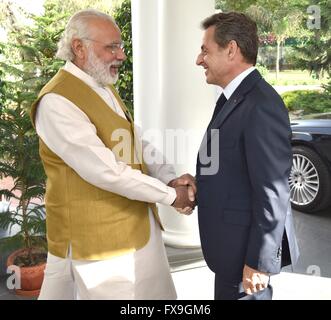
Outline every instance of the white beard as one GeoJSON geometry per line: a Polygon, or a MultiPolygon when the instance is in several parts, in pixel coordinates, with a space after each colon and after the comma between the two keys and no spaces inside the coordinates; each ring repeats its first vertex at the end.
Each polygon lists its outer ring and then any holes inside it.
{"type": "Polygon", "coordinates": [[[121,63],[117,62],[116,61],[108,64],[103,62],[102,60],[97,57],[92,49],[91,48],[88,52],[88,58],[86,63],[84,67],[84,71],[96,80],[100,85],[105,86],[116,83],[118,79],[118,73],[114,76],[111,75],[110,71],[110,67],[113,65],[121,65],[121,63]]]}

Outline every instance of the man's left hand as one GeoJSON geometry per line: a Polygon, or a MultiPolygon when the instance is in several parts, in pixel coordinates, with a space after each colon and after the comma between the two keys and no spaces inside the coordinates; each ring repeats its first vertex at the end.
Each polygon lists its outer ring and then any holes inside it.
{"type": "Polygon", "coordinates": [[[250,295],[266,288],[267,288],[269,281],[269,274],[253,269],[246,265],[245,264],[243,271],[243,287],[246,294],[250,295]]]}

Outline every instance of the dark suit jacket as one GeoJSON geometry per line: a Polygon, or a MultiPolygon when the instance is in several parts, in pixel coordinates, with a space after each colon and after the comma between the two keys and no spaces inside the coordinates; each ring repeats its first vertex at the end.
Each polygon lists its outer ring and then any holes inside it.
{"type": "Polygon", "coordinates": [[[288,242],[285,247],[290,249],[292,262],[297,261],[298,249],[294,236],[288,180],[292,162],[291,140],[291,132],[287,110],[280,97],[270,85],[263,80],[257,69],[247,76],[226,103],[221,111],[208,128],[199,151],[196,176],[198,191],[197,195],[200,236],[204,256],[209,267],[217,274],[225,279],[235,281],[241,279],[244,264],[264,272],[279,273],[281,267],[282,245],[283,236],[287,234],[288,242]]]}

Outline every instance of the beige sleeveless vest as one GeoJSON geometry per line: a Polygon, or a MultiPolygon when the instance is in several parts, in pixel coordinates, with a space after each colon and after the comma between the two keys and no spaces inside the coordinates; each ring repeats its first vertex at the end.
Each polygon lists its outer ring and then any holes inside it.
{"type": "MultiPolygon", "coordinates": [[[[160,224],[156,205],[132,200],[96,187],[84,180],[60,158],[49,149],[40,138],[40,154],[47,177],[46,193],[45,197],[48,249],[51,254],[65,258],[71,243],[72,259],[100,260],[131,252],[143,247],[149,239],[150,231],[148,211],[149,206],[160,224]]],[[[97,135],[108,148],[112,149],[116,157],[121,157],[114,150],[119,141],[111,141],[112,133],[118,129],[125,129],[131,139],[123,139],[124,146],[123,150],[130,150],[128,165],[147,174],[146,164],[135,161],[135,143],[133,122],[129,113],[114,88],[111,88],[126,115],[128,120],[121,117],[108,106],[101,97],[82,81],[70,73],[61,69],[41,91],[37,100],[32,104],[31,117],[34,125],[36,111],[40,100],[46,93],[55,93],[64,97],[73,103],[85,113],[97,129],[97,135]]],[[[93,170],[93,163],[90,168],[93,170]]]]}

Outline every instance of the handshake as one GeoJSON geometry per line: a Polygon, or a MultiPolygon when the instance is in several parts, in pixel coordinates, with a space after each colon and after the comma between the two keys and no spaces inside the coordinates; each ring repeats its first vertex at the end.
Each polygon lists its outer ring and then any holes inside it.
{"type": "Polygon", "coordinates": [[[172,205],[178,212],[185,214],[191,214],[193,210],[196,205],[195,199],[195,195],[197,191],[196,185],[195,178],[189,174],[185,174],[168,182],[168,186],[175,188],[177,196],[175,200],[172,205]]]}

